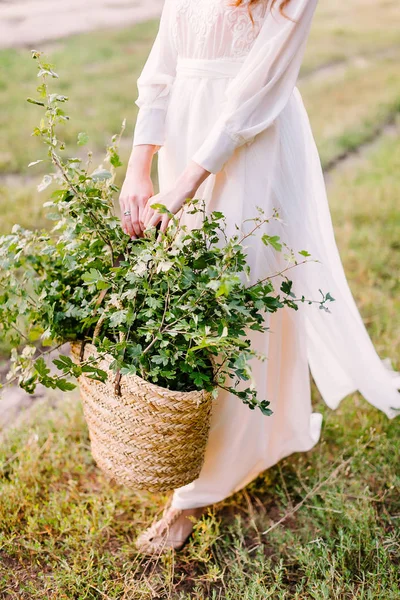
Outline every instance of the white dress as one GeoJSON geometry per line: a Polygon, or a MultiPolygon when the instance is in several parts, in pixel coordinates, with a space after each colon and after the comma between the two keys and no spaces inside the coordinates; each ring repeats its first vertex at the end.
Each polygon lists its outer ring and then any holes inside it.
{"type": "MultiPolygon", "coordinates": [[[[244,486],[260,473],[291,453],[310,450],[320,438],[322,415],[312,412],[309,369],[324,400],[330,408],[335,408],[346,395],[359,390],[366,400],[393,418],[400,408],[400,375],[391,369],[390,362],[379,359],[365,328],[347,283],[335,241],[320,161],[306,112],[296,83],[317,0],[292,0],[285,10],[290,20],[278,14],[279,1],[271,12],[262,1],[253,7],[253,24],[246,5],[234,8],[229,0],[166,0],[156,40],[138,82],[139,109],[133,145],[150,144],[159,146],[159,172],[160,192],[170,190],[190,159],[212,173],[195,195],[206,200],[208,210],[219,210],[226,214],[229,233],[233,233],[235,225],[256,215],[256,207],[261,206],[269,216],[276,207],[283,221],[270,224],[269,233],[279,235],[295,251],[306,249],[317,261],[298,266],[290,271],[296,294],[320,300],[320,289],[334,296],[328,314],[316,305],[301,305],[299,312],[285,308],[268,317],[269,333],[251,333],[254,346],[268,357],[266,362],[256,361],[252,367],[260,399],[270,399],[273,415],[265,418],[260,411],[252,411],[234,396],[222,390],[214,406],[211,430],[204,467],[198,479],[174,492],[173,507],[192,508],[218,502],[244,486]]],[[[254,280],[275,272],[282,264],[282,257],[254,239],[247,252],[254,280]]],[[[192,217],[183,217],[190,226],[192,217]]]]}

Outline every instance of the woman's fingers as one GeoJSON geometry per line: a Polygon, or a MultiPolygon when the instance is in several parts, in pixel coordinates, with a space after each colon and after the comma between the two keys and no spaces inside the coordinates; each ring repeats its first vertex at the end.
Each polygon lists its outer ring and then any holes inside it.
{"type": "Polygon", "coordinates": [[[143,209],[142,213],[142,217],[143,229],[146,229],[149,217],[150,216],[149,213],[151,209],[149,209],[148,202],[143,209]]]}
{"type": "Polygon", "coordinates": [[[154,189],[150,174],[145,175],[140,171],[138,172],[132,165],[128,169],[122,186],[119,200],[121,211],[121,222],[123,231],[132,238],[141,237],[144,229],[143,224],[143,219],[142,214],[147,202],[154,194],[154,189]]]}
{"type": "Polygon", "coordinates": [[[140,228],[142,232],[143,233],[145,229],[144,218],[145,211],[146,207],[146,203],[139,205],[138,210],[138,219],[140,228]]]}
{"type": "Polygon", "coordinates": [[[142,234],[142,230],[139,223],[139,209],[137,203],[132,199],[129,203],[130,217],[132,228],[136,237],[140,237],[142,234]]]}
{"type": "Polygon", "coordinates": [[[132,238],[136,237],[135,232],[133,228],[131,216],[131,210],[128,203],[126,199],[120,199],[121,211],[121,218],[123,231],[132,238]]]}
{"type": "Polygon", "coordinates": [[[150,199],[144,209],[143,216],[143,221],[144,229],[148,229],[150,226],[151,228],[150,221],[159,214],[155,210],[151,208],[149,204],[151,204],[150,199]]]}
{"type": "Polygon", "coordinates": [[[167,229],[170,219],[168,215],[163,215],[161,222],[160,231],[160,232],[165,233],[167,229]]]}
{"type": "Polygon", "coordinates": [[[167,229],[168,225],[170,221],[170,216],[166,214],[158,213],[155,209],[151,209],[147,204],[143,217],[143,222],[145,229],[149,229],[156,226],[160,225],[159,229],[160,233],[165,233],[167,229]]]}
{"type": "Polygon", "coordinates": [[[121,215],[121,222],[124,233],[130,236],[134,235],[132,226],[129,213],[129,208],[127,202],[127,198],[120,196],[119,200],[121,215]]]}
{"type": "Polygon", "coordinates": [[[162,216],[160,213],[154,212],[153,213],[148,222],[147,227],[149,228],[157,226],[158,223],[162,221],[162,216]]]}
{"type": "Polygon", "coordinates": [[[147,197],[139,198],[136,196],[120,197],[121,217],[123,231],[133,238],[141,237],[145,228],[143,220],[143,212],[147,201],[147,197]]]}

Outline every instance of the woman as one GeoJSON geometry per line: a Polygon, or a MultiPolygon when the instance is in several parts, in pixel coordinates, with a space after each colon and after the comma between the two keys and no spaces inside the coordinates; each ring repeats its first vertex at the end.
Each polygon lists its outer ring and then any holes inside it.
{"type": "MultiPolygon", "coordinates": [[[[319,440],[322,416],[312,412],[308,367],[326,403],[334,409],[344,397],[358,389],[369,402],[393,418],[400,406],[400,377],[378,357],[362,321],[346,281],[335,240],[318,153],[296,83],[317,0],[188,0],[166,0],[156,40],[138,82],[140,111],[137,120],[131,157],[120,199],[123,229],[132,237],[142,236],[145,228],[159,224],[164,232],[169,220],[150,207],[158,201],[177,214],[187,197],[204,198],[208,209],[225,213],[229,230],[256,215],[256,207],[260,205],[268,216],[276,207],[282,219],[270,226],[292,249],[306,249],[316,261],[292,269],[295,290],[309,298],[319,298],[320,289],[334,296],[330,314],[305,304],[298,312],[284,308],[268,318],[268,334],[252,333],[252,344],[269,358],[253,367],[258,394],[271,400],[272,418],[250,410],[236,398],[222,391],[214,407],[204,467],[197,481],[176,490],[161,519],[137,539],[137,546],[143,553],[181,547],[191,532],[194,520],[207,505],[215,504],[244,486],[261,472],[293,452],[310,450],[319,440]],[[155,198],[150,175],[153,156],[158,150],[160,193],[155,198]]],[[[280,265],[278,257],[256,240],[247,254],[254,278],[270,275],[280,265]]],[[[182,220],[193,227],[195,217],[183,211],[182,220]]]]}

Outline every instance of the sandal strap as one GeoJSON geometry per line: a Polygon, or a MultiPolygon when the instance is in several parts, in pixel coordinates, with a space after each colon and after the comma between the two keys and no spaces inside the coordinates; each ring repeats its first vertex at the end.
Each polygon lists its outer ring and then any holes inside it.
{"type": "Polygon", "coordinates": [[[182,515],[183,511],[182,509],[175,509],[171,507],[166,507],[163,512],[162,516],[161,521],[165,521],[167,527],[171,527],[179,518],[182,515]]]}
{"type": "Polygon", "coordinates": [[[141,552],[148,553],[153,553],[163,550],[164,546],[163,542],[167,537],[169,530],[182,514],[183,510],[179,509],[175,509],[169,506],[164,509],[161,519],[155,522],[139,536],[136,546],[141,552]]]}

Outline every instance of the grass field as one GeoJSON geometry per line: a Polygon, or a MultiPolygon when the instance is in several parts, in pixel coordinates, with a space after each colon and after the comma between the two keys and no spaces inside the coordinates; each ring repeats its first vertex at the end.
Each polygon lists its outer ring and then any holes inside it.
{"type": "MultiPolygon", "coordinates": [[[[87,432],[77,395],[65,396],[61,402],[51,395],[37,404],[17,429],[8,431],[0,447],[0,598],[14,600],[63,599],[178,600],[396,600],[400,598],[400,458],[399,419],[390,421],[356,394],[351,395],[334,413],[325,407],[313,386],[313,406],[324,414],[322,440],[312,452],[291,456],[263,474],[246,489],[214,508],[197,525],[193,539],[184,551],[148,561],[135,554],[133,538],[161,511],[167,497],[134,492],[112,486],[96,469],[90,455],[87,432]],[[284,524],[267,531],[286,514],[284,524]]],[[[377,136],[385,123],[395,120],[400,108],[400,81],[395,69],[400,49],[400,35],[396,22],[400,9],[395,1],[350,0],[341,6],[320,2],[305,62],[301,88],[325,166],[377,136]],[[343,61],[340,70],[328,66],[343,61]]],[[[383,135],[368,152],[329,173],[329,196],[337,241],[352,290],[379,355],[393,357],[395,369],[400,369],[400,253],[399,234],[400,146],[398,134],[383,135]]],[[[152,22],[125,31],[89,34],[54,44],[50,53],[62,77],[60,85],[71,96],[72,140],[80,129],[88,132],[97,153],[109,135],[118,129],[122,117],[128,116],[126,153],[134,120],[135,81],[157,27],[152,22]]],[[[36,181],[26,180],[26,163],[38,157],[36,143],[27,136],[37,119],[37,108],[24,105],[23,96],[33,95],[34,78],[27,51],[0,51],[1,78],[0,89],[1,147],[7,149],[0,159],[0,203],[2,232],[18,220],[27,225],[42,223],[41,200],[34,190],[36,181]]]]}

